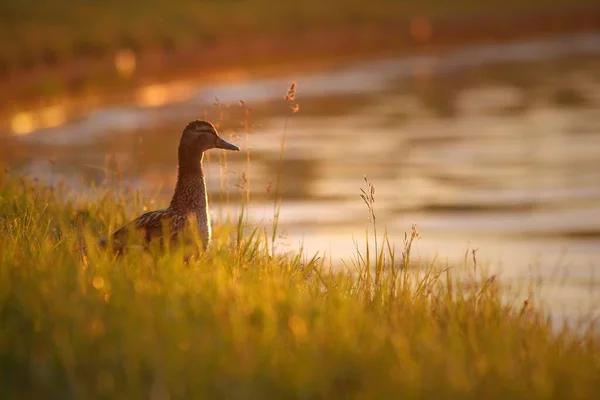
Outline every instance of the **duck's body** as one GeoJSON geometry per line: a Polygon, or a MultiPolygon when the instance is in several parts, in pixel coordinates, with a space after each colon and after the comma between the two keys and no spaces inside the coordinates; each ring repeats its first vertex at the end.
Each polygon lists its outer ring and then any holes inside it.
{"type": "Polygon", "coordinates": [[[179,144],[178,155],[178,174],[174,193],[169,205],[166,209],[147,212],[114,232],[112,236],[115,244],[121,250],[129,235],[133,233],[139,234],[147,242],[157,239],[163,242],[168,234],[168,240],[175,240],[190,221],[195,221],[198,226],[198,231],[201,236],[204,250],[208,248],[211,238],[211,228],[206,190],[205,180],[202,168],[202,160],[204,151],[214,148],[233,150],[240,150],[237,146],[227,142],[220,138],[214,126],[210,122],[197,120],[189,123],[183,131],[179,144]]]}

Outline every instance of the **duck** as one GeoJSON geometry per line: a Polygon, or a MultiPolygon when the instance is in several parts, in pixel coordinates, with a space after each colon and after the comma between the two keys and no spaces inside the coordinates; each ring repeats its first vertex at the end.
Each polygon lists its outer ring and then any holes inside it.
{"type": "MultiPolygon", "coordinates": [[[[193,221],[197,224],[198,232],[202,240],[202,247],[205,252],[209,248],[212,236],[208,200],[206,190],[205,176],[203,170],[203,157],[205,152],[212,149],[220,149],[234,151],[241,151],[238,146],[228,142],[219,136],[217,129],[211,122],[204,120],[195,120],[188,123],[183,130],[178,144],[178,158],[177,177],[174,192],[167,208],[146,212],[118,229],[112,233],[113,248],[122,253],[126,240],[136,233],[141,240],[147,244],[155,240],[163,244],[165,240],[175,241],[185,228],[193,221]]],[[[101,245],[105,246],[109,240],[101,239],[101,245]]]]}

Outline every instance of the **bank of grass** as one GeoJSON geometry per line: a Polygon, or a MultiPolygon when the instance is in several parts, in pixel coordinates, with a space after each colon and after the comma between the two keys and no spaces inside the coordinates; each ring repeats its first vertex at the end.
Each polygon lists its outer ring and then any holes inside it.
{"type": "MultiPolygon", "coordinates": [[[[332,270],[319,258],[299,254],[271,255],[269,227],[254,229],[233,221],[230,229],[218,224],[214,247],[198,260],[185,264],[181,251],[174,249],[165,253],[132,250],[119,259],[97,249],[95,239],[142,210],[146,202],[136,193],[103,192],[93,200],[77,199],[76,193],[60,188],[46,188],[4,175],[0,183],[0,392],[2,398],[117,398],[128,399],[225,398],[229,399],[298,398],[356,398],[591,399],[600,397],[600,350],[593,331],[579,334],[553,331],[545,315],[527,305],[512,307],[502,304],[496,279],[481,279],[479,284],[463,283],[431,265],[423,265],[420,273],[410,266],[410,244],[418,234],[413,230],[393,258],[392,246],[380,236],[377,245],[380,260],[367,269],[368,260],[374,258],[373,231],[369,237],[371,257],[357,256],[356,262],[347,262],[350,271],[332,270]],[[89,247],[85,257],[77,250],[84,239],[89,247]]],[[[369,187],[362,195],[369,208],[373,206],[369,187]]]]}
{"type": "Polygon", "coordinates": [[[353,29],[384,24],[393,26],[412,18],[423,16],[434,18],[459,17],[483,15],[487,18],[533,11],[541,11],[564,6],[572,7],[595,4],[595,0],[533,0],[526,2],[511,0],[490,0],[486,1],[460,0],[449,2],[442,0],[407,0],[401,1],[379,0],[367,2],[356,0],[343,0],[290,2],[274,0],[132,0],[124,1],[114,0],[92,1],[68,0],[5,0],[0,3],[0,70],[27,69],[37,65],[50,65],[76,59],[100,57],[124,48],[143,51],[160,49],[166,51],[196,49],[213,42],[235,38],[244,44],[248,36],[263,35],[273,37],[314,30],[320,31],[341,28],[353,29]]]}

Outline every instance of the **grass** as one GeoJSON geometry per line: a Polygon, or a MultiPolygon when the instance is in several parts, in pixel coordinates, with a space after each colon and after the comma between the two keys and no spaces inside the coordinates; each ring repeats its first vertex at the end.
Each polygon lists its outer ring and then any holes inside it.
{"type": "Polygon", "coordinates": [[[345,261],[346,268],[333,269],[318,256],[307,257],[298,252],[272,255],[267,227],[247,228],[242,217],[237,224],[217,223],[214,247],[198,260],[184,264],[181,249],[171,248],[165,252],[132,250],[119,258],[97,249],[96,240],[143,209],[149,203],[136,192],[99,190],[97,198],[85,199],[65,187],[50,187],[0,174],[0,398],[108,398],[112,399],[241,398],[356,398],[591,399],[600,396],[600,349],[593,329],[582,333],[552,330],[548,316],[532,307],[533,299],[517,307],[502,302],[498,282],[493,276],[468,282],[432,264],[411,267],[410,250],[419,233],[413,228],[398,255],[385,235],[380,236],[374,249],[375,189],[368,184],[362,193],[372,224],[364,243],[358,244],[356,258],[345,261]],[[83,240],[89,249],[85,257],[78,250],[83,240]]]}
{"type": "Polygon", "coordinates": [[[471,0],[458,0],[451,3],[443,0],[408,0],[400,1],[378,0],[367,3],[357,0],[334,0],[326,3],[316,0],[307,0],[300,2],[284,2],[273,0],[177,0],[173,1],[155,0],[114,0],[92,1],[66,0],[4,0],[0,5],[0,70],[30,68],[36,65],[51,65],[68,60],[103,56],[122,48],[128,48],[138,51],[162,49],[166,51],[195,49],[219,40],[235,38],[245,44],[246,37],[256,35],[279,36],[315,29],[348,28],[375,26],[379,24],[394,24],[417,16],[442,17],[463,16],[481,12],[496,16],[531,10],[539,10],[553,7],[594,4],[594,0],[533,0],[525,3],[514,0],[489,0],[484,2],[471,0]]]}

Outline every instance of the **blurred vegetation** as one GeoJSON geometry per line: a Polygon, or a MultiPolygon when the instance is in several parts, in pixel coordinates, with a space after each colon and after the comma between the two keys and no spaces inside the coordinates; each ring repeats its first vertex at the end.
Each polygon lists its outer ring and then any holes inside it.
{"type": "Polygon", "coordinates": [[[416,17],[452,17],[485,13],[488,17],[510,13],[595,3],[595,0],[532,0],[525,2],[514,0],[460,0],[449,2],[445,0],[375,0],[367,2],[360,0],[307,0],[296,2],[273,0],[4,0],[0,2],[0,71],[10,69],[52,64],[74,58],[100,57],[121,48],[129,48],[135,51],[152,50],[185,50],[216,41],[253,35],[275,35],[320,29],[350,28],[383,24],[393,25],[401,21],[416,17]]]}
{"type": "MultiPolygon", "coordinates": [[[[151,204],[136,193],[103,191],[93,200],[87,200],[62,187],[47,188],[0,174],[0,393],[2,398],[228,398],[356,398],[591,399],[600,397],[600,351],[595,331],[553,331],[546,315],[533,307],[533,298],[514,307],[501,301],[500,282],[493,277],[478,276],[472,265],[465,265],[466,277],[457,279],[432,264],[418,269],[410,260],[410,248],[418,233],[409,233],[399,255],[380,236],[379,251],[373,251],[372,236],[364,238],[371,251],[347,263],[349,270],[330,271],[319,257],[307,258],[299,253],[274,256],[266,226],[249,232],[241,222],[229,228],[218,223],[214,248],[198,260],[185,265],[180,249],[144,252],[132,250],[119,259],[97,249],[96,239],[151,204]],[[84,239],[88,249],[85,257],[78,249],[84,239]]],[[[372,194],[367,187],[362,197],[372,211],[372,194]]]]}

